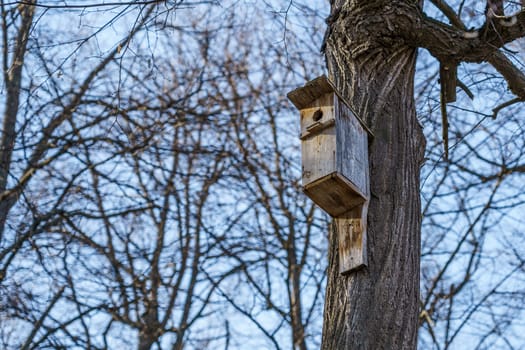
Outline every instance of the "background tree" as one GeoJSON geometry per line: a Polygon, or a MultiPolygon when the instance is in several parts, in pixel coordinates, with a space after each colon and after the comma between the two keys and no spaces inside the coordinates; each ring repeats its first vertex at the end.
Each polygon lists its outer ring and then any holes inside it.
{"type": "MultiPolygon", "coordinates": [[[[523,124],[519,98],[523,54],[520,40],[507,43],[500,54],[495,49],[518,35],[522,17],[503,19],[497,6],[487,19],[484,2],[427,2],[423,13],[409,2],[333,2],[327,43],[328,62],[341,89],[374,128],[375,138],[371,150],[374,211],[371,215],[370,268],[347,278],[338,275],[336,254],[332,254],[327,275],[327,249],[338,245],[328,234],[328,218],[301,194],[297,114],[285,98],[287,92],[323,73],[322,41],[327,5],[316,2],[213,2],[134,1],[120,4],[37,2],[2,3],[3,114],[0,206],[3,232],[0,242],[0,347],[8,349],[56,348],[223,349],[312,349],[321,347],[322,301],[328,276],[324,348],[393,348],[414,347],[418,330],[420,348],[518,348],[522,344],[523,280],[522,224],[523,124]],[[443,65],[473,59],[483,51],[489,63],[458,65],[457,102],[447,106],[449,161],[444,161],[440,77],[443,65]],[[418,279],[419,219],[421,223],[421,283],[418,279]],[[429,48],[415,57],[415,46],[429,48]],[[418,121],[428,142],[425,149],[418,121]],[[426,37],[441,39],[422,45],[426,37]],[[423,206],[418,207],[419,189],[423,206]],[[334,52],[334,44],[345,52],[334,52]]],[[[505,2],[506,15],[521,10],[505,2]]]]}
{"type": "MultiPolygon", "coordinates": [[[[24,114],[15,114],[17,123],[23,123],[15,135],[19,157],[34,153],[35,146],[46,161],[17,176],[18,160],[7,166],[15,191],[7,188],[3,195],[17,199],[6,215],[10,226],[3,246],[5,279],[3,286],[3,343],[6,348],[191,348],[244,347],[247,339],[256,347],[267,343],[284,348],[319,341],[322,286],[324,278],[322,220],[313,224],[316,209],[302,200],[295,204],[299,192],[297,172],[297,142],[284,135],[297,134],[286,128],[282,93],[283,76],[293,80],[297,76],[286,63],[290,56],[283,55],[275,44],[263,42],[254,27],[265,23],[246,7],[241,14],[224,16],[224,11],[192,10],[192,20],[178,20],[175,15],[185,9],[180,6],[166,8],[164,4],[132,3],[115,7],[98,19],[105,7],[78,7],[84,14],[79,25],[83,38],[74,38],[42,32],[28,39],[26,59],[35,70],[25,70],[28,85],[24,114]],[[100,62],[93,71],[85,72],[86,61],[100,62]],[[124,40],[115,40],[108,30],[124,34],[124,40]],[[68,53],[68,40],[82,44],[68,53]],[[232,325],[249,322],[243,329],[232,325]],[[36,139],[43,138],[36,145],[28,139],[36,139]],[[19,228],[13,225],[18,214],[19,228]]],[[[39,4],[30,8],[41,16],[38,24],[47,25],[57,16],[76,8],[39,4]]],[[[35,24],[34,33],[42,28],[35,24]]]]}
{"type": "MultiPolygon", "coordinates": [[[[440,349],[452,348],[466,344],[471,348],[519,348],[524,341],[518,330],[522,327],[523,310],[518,304],[523,295],[523,252],[520,248],[523,241],[523,224],[520,213],[523,209],[523,193],[515,185],[523,181],[523,118],[520,101],[507,86],[516,86],[514,81],[506,82],[507,76],[500,73],[501,65],[492,66],[493,58],[489,62],[477,65],[460,65],[458,71],[458,102],[449,106],[450,142],[449,162],[443,162],[439,127],[427,135],[428,143],[436,145],[427,149],[427,166],[422,169],[423,191],[422,299],[420,343],[422,347],[440,349]]],[[[437,85],[428,80],[433,70],[420,71],[418,99],[420,120],[426,125],[433,125],[441,118],[437,85]]],[[[436,7],[429,7],[428,12],[443,20],[460,27],[459,17],[469,27],[483,20],[485,8],[475,3],[462,7],[455,5],[452,12],[440,2],[432,2],[436,7]]],[[[521,39],[505,46],[505,55],[495,54],[503,61],[513,62],[520,68],[523,57],[521,39]]],[[[521,10],[520,5],[505,2],[505,14],[510,15],[521,10]]],[[[515,79],[520,79],[521,73],[515,70],[515,79]]]]}

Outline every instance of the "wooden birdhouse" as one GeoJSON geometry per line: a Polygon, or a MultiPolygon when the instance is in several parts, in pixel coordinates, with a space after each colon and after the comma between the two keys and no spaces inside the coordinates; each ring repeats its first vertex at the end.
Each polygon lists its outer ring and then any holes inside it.
{"type": "Polygon", "coordinates": [[[366,265],[366,218],[369,198],[368,135],[372,135],[365,124],[361,121],[337,92],[334,86],[324,75],[309,82],[304,86],[289,93],[288,97],[300,111],[302,162],[302,182],[304,192],[320,207],[335,218],[334,222],[339,233],[341,272],[345,273],[366,265]]]}

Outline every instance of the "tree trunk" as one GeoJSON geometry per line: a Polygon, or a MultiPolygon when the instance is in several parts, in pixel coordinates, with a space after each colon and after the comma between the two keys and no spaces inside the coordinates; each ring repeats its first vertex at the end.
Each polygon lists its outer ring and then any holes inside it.
{"type": "Polygon", "coordinates": [[[138,350],[150,350],[152,346],[155,342],[157,337],[156,337],[152,335],[148,335],[141,333],[139,335],[139,341],[138,350]]]}
{"type": "Polygon", "coordinates": [[[293,235],[290,235],[290,247],[288,253],[288,290],[291,309],[290,315],[291,319],[293,348],[295,350],[307,350],[305,338],[305,331],[302,317],[301,290],[301,266],[297,262],[297,258],[295,253],[296,247],[293,235]]]}
{"type": "Polygon", "coordinates": [[[417,327],[419,303],[420,223],[419,172],[425,150],[425,140],[416,118],[413,87],[415,69],[416,51],[393,38],[388,45],[381,27],[390,27],[395,19],[391,7],[381,1],[361,1],[333,0],[326,44],[326,58],[331,78],[355,111],[365,122],[374,134],[369,149],[371,199],[368,214],[368,268],[345,276],[340,275],[338,266],[337,237],[333,229],[330,235],[330,249],[322,348],[327,350],[360,349],[415,349],[417,344],[417,327]]]}
{"type": "MultiPolygon", "coordinates": [[[[2,29],[3,33],[3,75],[6,92],[2,130],[0,137],[0,194],[7,190],[8,178],[11,167],[12,157],[16,136],[16,124],[19,107],[22,79],[22,74],[27,46],[28,41],[34,17],[34,8],[30,1],[25,4],[21,4],[18,8],[21,19],[14,45],[9,43],[8,33],[9,28],[5,23],[2,29]],[[8,62],[9,51],[12,47],[13,53],[11,59],[11,63],[8,62]]],[[[13,196],[9,196],[0,201],[0,241],[2,240],[8,214],[16,200],[13,196]]]]}

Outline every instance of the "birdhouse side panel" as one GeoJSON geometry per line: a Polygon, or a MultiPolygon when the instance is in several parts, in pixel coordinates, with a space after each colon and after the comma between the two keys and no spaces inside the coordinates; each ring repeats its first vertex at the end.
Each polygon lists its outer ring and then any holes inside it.
{"type": "Polygon", "coordinates": [[[340,100],[336,99],[334,112],[336,116],[337,147],[336,162],[337,171],[343,175],[351,182],[352,182],[359,191],[365,198],[369,198],[369,177],[368,154],[368,137],[367,133],[352,111],[340,100]]]}

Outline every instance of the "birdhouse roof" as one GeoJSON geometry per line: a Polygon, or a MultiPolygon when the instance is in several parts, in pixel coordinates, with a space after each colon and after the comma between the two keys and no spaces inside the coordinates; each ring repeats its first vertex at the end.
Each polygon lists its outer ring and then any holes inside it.
{"type": "Polygon", "coordinates": [[[307,82],[304,86],[291,91],[287,95],[288,98],[295,106],[299,110],[310,107],[310,104],[322,96],[329,93],[335,93],[338,98],[351,110],[356,118],[367,132],[369,135],[373,136],[373,134],[367,126],[352,109],[345,99],[340,95],[332,82],[324,75],[307,82]]]}
{"type": "Polygon", "coordinates": [[[296,89],[292,91],[287,94],[288,99],[300,110],[309,107],[309,105],[320,97],[326,94],[330,93],[334,93],[336,91],[332,84],[327,77],[323,75],[312,80],[307,82],[304,86],[296,89]]]}

